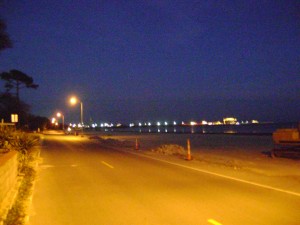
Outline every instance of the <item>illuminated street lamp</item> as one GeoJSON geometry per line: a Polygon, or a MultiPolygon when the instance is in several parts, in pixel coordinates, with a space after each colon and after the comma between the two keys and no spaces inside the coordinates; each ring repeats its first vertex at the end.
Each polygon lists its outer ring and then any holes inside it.
{"type": "Polygon", "coordinates": [[[52,125],[55,127],[58,125],[57,121],[55,117],[54,116],[51,120],[52,125]]]}
{"type": "MultiPolygon", "coordinates": [[[[80,108],[81,114],[80,112],[81,117],[81,121],[79,122],[81,122],[82,130],[83,132],[83,104],[81,100],[80,102],[80,108]]],[[[76,103],[80,101],[75,97],[74,96],[70,98],[70,102],[72,106],[73,105],[78,104],[76,103]]]]}
{"type": "Polygon", "coordinates": [[[61,113],[59,112],[55,115],[59,118],[62,117],[62,128],[64,132],[64,115],[61,113]]]}

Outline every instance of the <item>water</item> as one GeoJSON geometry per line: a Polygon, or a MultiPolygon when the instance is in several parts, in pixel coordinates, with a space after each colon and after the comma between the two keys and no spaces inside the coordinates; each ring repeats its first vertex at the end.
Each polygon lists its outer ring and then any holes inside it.
{"type": "Polygon", "coordinates": [[[208,125],[186,126],[156,126],[130,127],[108,128],[97,128],[96,131],[106,132],[108,133],[115,132],[138,133],[163,133],[186,134],[229,134],[252,135],[271,135],[276,129],[283,128],[298,128],[298,122],[291,122],[289,123],[263,123],[253,124],[231,125],[208,125]]]}
{"type": "Polygon", "coordinates": [[[135,127],[103,128],[93,129],[85,129],[85,133],[96,135],[108,135],[111,137],[130,142],[133,148],[137,137],[143,149],[155,149],[160,146],[168,144],[175,144],[186,147],[187,139],[191,139],[190,140],[194,155],[198,152],[214,152],[230,154],[241,157],[247,157],[255,152],[257,153],[256,157],[266,157],[274,146],[271,134],[277,129],[284,128],[297,128],[299,123],[295,122],[293,123],[264,123],[254,124],[232,125],[219,125],[211,126],[207,125],[203,126],[167,126],[135,127]]]}

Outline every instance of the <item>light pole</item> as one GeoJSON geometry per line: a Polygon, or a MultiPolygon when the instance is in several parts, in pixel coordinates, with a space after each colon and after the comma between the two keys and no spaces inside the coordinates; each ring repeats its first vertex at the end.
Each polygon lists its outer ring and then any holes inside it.
{"type": "MultiPolygon", "coordinates": [[[[83,125],[84,127],[83,118],[83,104],[81,100],[80,102],[80,121],[81,119],[80,123],[81,121],[82,132],[83,134],[83,125]]],[[[79,103],[79,100],[75,97],[71,97],[70,100],[71,105],[73,105],[77,104],[78,101],[79,103]]]]}
{"type": "Polygon", "coordinates": [[[57,115],[58,118],[62,117],[62,128],[64,132],[64,115],[62,113],[58,112],[57,115]]]}

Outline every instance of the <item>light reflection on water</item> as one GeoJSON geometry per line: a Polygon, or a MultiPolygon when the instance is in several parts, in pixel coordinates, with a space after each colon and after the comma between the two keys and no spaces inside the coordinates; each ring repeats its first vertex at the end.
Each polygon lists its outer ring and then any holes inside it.
{"type": "Polygon", "coordinates": [[[224,133],[229,134],[233,134],[237,133],[237,131],[231,130],[225,130],[224,133]]]}

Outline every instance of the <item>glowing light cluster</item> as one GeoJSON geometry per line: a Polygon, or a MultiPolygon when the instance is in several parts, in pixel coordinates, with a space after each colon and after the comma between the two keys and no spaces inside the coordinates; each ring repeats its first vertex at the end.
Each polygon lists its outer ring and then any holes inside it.
{"type": "MultiPolygon", "coordinates": [[[[132,127],[141,127],[139,128],[146,127],[151,127],[155,126],[159,127],[178,126],[176,125],[188,126],[209,125],[207,126],[214,125],[228,125],[226,124],[232,125],[236,125],[252,123],[260,123],[256,120],[247,121],[243,121],[239,122],[236,118],[224,118],[223,121],[209,121],[203,120],[199,122],[193,120],[188,122],[181,121],[181,123],[177,123],[176,121],[169,122],[167,121],[147,122],[143,122],[129,123],[128,125],[124,125],[120,123],[116,123],[116,124],[109,122],[104,122],[97,124],[98,123],[93,123],[89,125],[77,124],[70,124],[70,127],[77,127],[82,128],[80,127],[91,128],[95,128],[99,127],[104,128],[121,127],[120,128],[124,126],[125,127],[127,126],[131,128],[132,127]]],[[[54,118],[52,118],[52,123],[54,124],[58,121],[54,118]]],[[[163,131],[167,132],[164,127],[163,131]]],[[[161,132],[160,128],[158,132],[161,132]]],[[[58,113],[57,116],[59,116],[58,113]]],[[[148,129],[151,130],[151,128],[148,129]]]]}
{"type": "Polygon", "coordinates": [[[104,128],[102,127],[109,127],[109,128],[114,126],[114,124],[113,123],[109,123],[105,122],[106,123],[102,123],[101,122],[100,127],[104,128]]]}
{"type": "Polygon", "coordinates": [[[192,126],[197,125],[197,122],[193,121],[191,121],[190,124],[192,126]]]}

